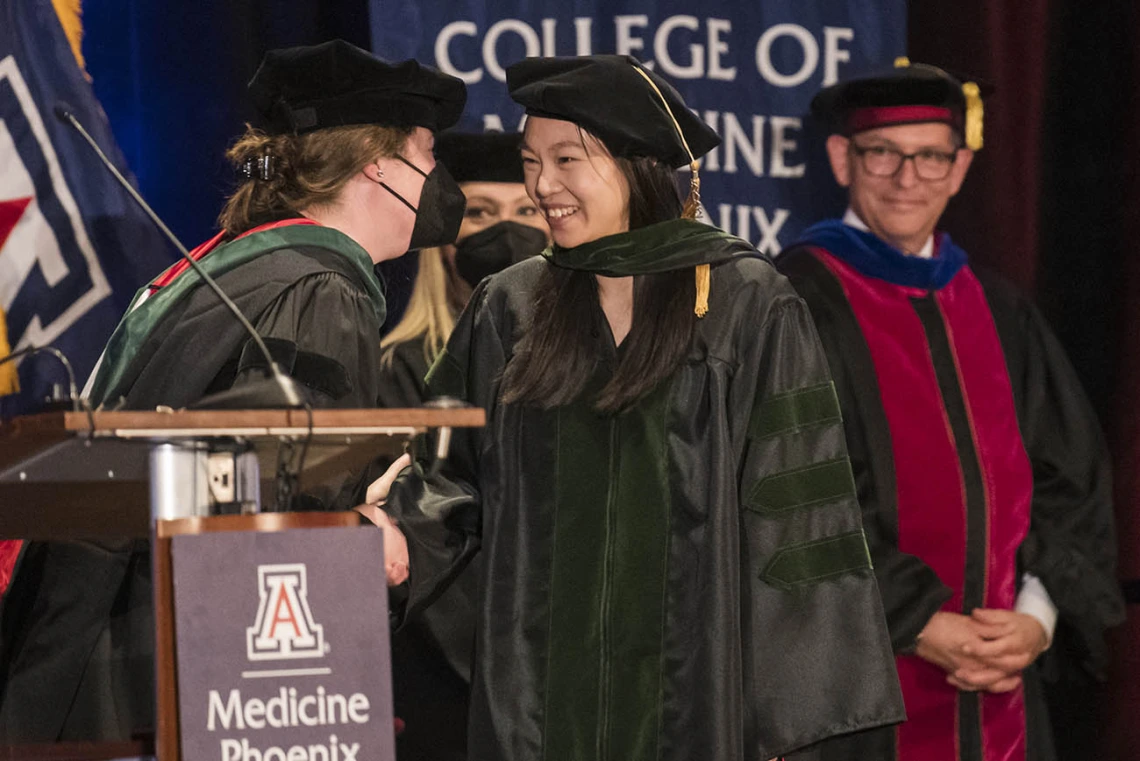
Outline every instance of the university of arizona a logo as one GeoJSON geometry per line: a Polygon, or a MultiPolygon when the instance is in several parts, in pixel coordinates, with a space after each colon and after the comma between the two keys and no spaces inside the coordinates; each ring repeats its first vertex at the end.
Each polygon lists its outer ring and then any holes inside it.
{"type": "Polygon", "coordinates": [[[247,656],[250,661],[323,657],[328,648],[324,641],[323,626],[314,622],[307,596],[307,571],[304,563],[263,565],[258,567],[259,606],[255,624],[247,629],[247,656]]]}

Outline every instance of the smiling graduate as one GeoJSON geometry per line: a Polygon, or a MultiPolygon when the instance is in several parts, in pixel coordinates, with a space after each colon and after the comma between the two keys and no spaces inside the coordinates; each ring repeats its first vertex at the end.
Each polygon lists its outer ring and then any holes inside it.
{"type": "Polygon", "coordinates": [[[428,601],[462,559],[482,548],[481,594],[469,724],[469,757],[483,761],[614,759],[633,761],[755,761],[795,752],[838,734],[898,722],[903,713],[883,615],[862,532],[837,404],[822,351],[804,301],[751,245],[697,221],[698,158],[720,142],[667,82],[627,56],[522,60],[506,72],[511,95],[528,110],[522,152],[526,190],[550,225],[554,246],[543,256],[517,264],[481,282],[429,377],[429,387],[486,409],[488,426],[457,438],[441,478],[411,470],[397,480],[375,520],[407,547],[409,612],[428,601]],[[689,167],[690,198],[682,205],[676,168],[689,167]]]}

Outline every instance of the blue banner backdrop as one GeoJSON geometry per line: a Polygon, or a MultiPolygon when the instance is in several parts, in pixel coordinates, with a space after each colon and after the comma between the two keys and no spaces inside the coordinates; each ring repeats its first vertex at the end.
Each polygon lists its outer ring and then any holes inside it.
{"type": "Polygon", "coordinates": [[[525,56],[615,53],[634,55],[675,84],[691,108],[722,136],[723,144],[702,161],[702,192],[708,221],[755,243],[764,253],[775,254],[815,220],[841,213],[843,201],[826,164],[822,134],[807,116],[810,100],[821,87],[890,63],[906,51],[906,0],[766,0],[749,4],[733,0],[705,0],[695,16],[693,3],[676,0],[578,0],[568,3],[539,3],[522,0],[371,0],[370,13],[373,52],[392,61],[415,57],[463,79],[469,87],[468,107],[459,128],[518,130],[524,113],[511,101],[505,87],[505,66],[525,56]]]}

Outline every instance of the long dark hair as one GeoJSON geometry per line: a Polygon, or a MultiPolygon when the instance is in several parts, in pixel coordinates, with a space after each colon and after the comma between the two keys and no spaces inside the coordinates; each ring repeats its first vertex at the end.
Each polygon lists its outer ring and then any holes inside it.
{"type": "MultiPolygon", "coordinates": [[[[525,403],[547,409],[570,403],[582,394],[599,362],[594,322],[584,318],[598,307],[597,282],[593,273],[550,266],[536,289],[534,319],[504,371],[501,396],[505,403],[525,403]]],[[[687,352],[692,334],[695,284],[692,268],[635,277],[632,322],[616,372],[593,401],[597,411],[617,413],[643,397],[674,371],[687,352]]],[[[682,209],[673,169],[654,158],[614,158],[629,187],[629,224],[631,230],[681,217],[682,209]]]]}

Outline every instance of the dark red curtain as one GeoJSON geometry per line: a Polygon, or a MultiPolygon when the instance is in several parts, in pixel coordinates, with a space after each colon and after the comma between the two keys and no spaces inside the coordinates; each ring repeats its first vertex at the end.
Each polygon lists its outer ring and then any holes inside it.
{"type": "Polygon", "coordinates": [[[1120,576],[1130,603],[1128,624],[1111,633],[1114,659],[1107,686],[1077,678],[1052,706],[1061,760],[1133,761],[1140,750],[1140,410],[1140,261],[1128,245],[1140,235],[1140,56],[1132,51],[1140,39],[1140,10],[1133,1],[1027,0],[1007,4],[990,0],[917,0],[910,4],[910,53],[912,60],[934,63],[956,73],[988,82],[996,89],[987,102],[986,142],[959,197],[952,202],[944,224],[978,264],[999,272],[1033,293],[1067,350],[1107,432],[1115,463],[1120,576]]]}
{"type": "Polygon", "coordinates": [[[1034,285],[1038,256],[1038,197],[1031,191],[1038,185],[1046,53],[1041,42],[1046,36],[1049,0],[1027,0],[1015,4],[964,0],[921,0],[910,3],[909,48],[912,61],[936,64],[957,75],[991,85],[996,91],[987,101],[985,117],[985,147],[976,159],[962,191],[949,207],[944,226],[971,255],[973,261],[996,270],[1028,290],[1034,285]]]}
{"type": "MultiPolygon", "coordinates": [[[[1120,570],[1129,607],[1129,622],[1113,637],[1114,667],[1108,691],[1109,714],[1106,721],[1107,757],[1111,759],[1136,759],[1140,746],[1140,411],[1140,256],[1130,249],[1129,242],[1140,240],[1140,55],[1132,52],[1130,77],[1118,84],[1128,95],[1124,136],[1120,146],[1120,184],[1111,191],[1120,193],[1117,202],[1120,212],[1122,253],[1118,274],[1126,297],[1119,307],[1116,333],[1121,351],[1117,361],[1112,406],[1115,413],[1108,431],[1115,456],[1117,512],[1121,551],[1120,570]]],[[[1140,11],[1133,7],[1130,20],[1134,43],[1140,25],[1140,11]]]]}

